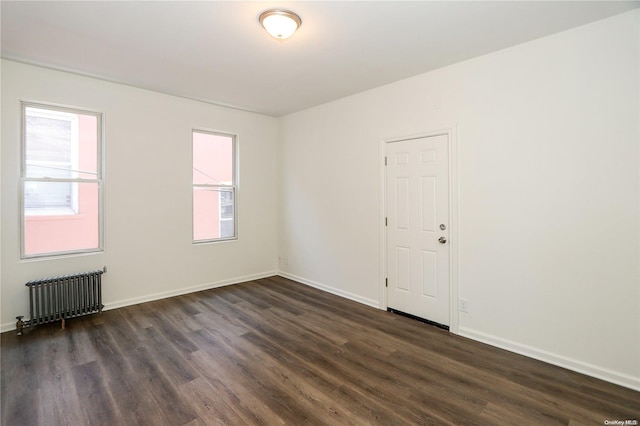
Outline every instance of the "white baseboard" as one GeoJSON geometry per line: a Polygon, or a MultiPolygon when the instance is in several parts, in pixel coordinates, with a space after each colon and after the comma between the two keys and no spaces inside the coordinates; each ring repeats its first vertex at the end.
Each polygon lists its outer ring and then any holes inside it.
{"type": "MultiPolygon", "coordinates": [[[[640,379],[629,375],[604,368],[535,348],[464,327],[459,327],[458,334],[464,337],[535,359],[609,382],[635,390],[640,390],[640,379]]],[[[380,303],[375,300],[366,298],[292,274],[282,271],[278,271],[278,275],[360,303],[380,309],[380,303]]]]}
{"type": "Polygon", "coordinates": [[[15,322],[11,322],[9,323],[5,323],[1,325],[0,326],[0,332],[4,333],[5,332],[16,330],[16,324],[15,322]]]}
{"type": "Polygon", "coordinates": [[[109,310],[141,303],[148,302],[195,292],[241,283],[277,275],[277,271],[269,271],[266,272],[227,279],[215,282],[207,283],[185,288],[178,289],[129,299],[108,303],[105,304],[104,310],[109,310]]]}
{"type": "MultiPolygon", "coordinates": [[[[509,351],[600,379],[635,390],[640,391],[640,378],[629,375],[535,348],[465,327],[459,327],[459,335],[509,351]]],[[[233,278],[189,287],[106,303],[104,310],[108,310],[166,298],[245,282],[278,275],[327,292],[342,297],[379,309],[381,308],[379,301],[361,296],[282,271],[269,271],[260,273],[233,278]]],[[[11,322],[0,325],[0,331],[5,332],[15,330],[15,323],[11,322]]]]}
{"type": "Polygon", "coordinates": [[[459,335],[509,351],[577,372],[631,389],[640,391],[640,378],[593,365],[588,363],[563,356],[542,350],[495,336],[471,329],[463,327],[459,327],[459,335]]]}
{"type": "Polygon", "coordinates": [[[367,298],[348,292],[308,279],[301,277],[282,271],[278,271],[277,275],[287,278],[312,287],[325,291],[332,294],[364,304],[375,308],[380,309],[380,302],[376,300],[367,298]]]}
{"type": "MultiPolygon", "coordinates": [[[[277,275],[277,271],[268,271],[260,273],[227,279],[215,282],[201,284],[194,286],[141,296],[135,298],[125,299],[113,302],[105,302],[104,311],[162,299],[200,291],[210,289],[241,283],[277,275]]],[[[1,332],[11,331],[16,329],[15,322],[2,324],[0,327],[1,332]]]]}

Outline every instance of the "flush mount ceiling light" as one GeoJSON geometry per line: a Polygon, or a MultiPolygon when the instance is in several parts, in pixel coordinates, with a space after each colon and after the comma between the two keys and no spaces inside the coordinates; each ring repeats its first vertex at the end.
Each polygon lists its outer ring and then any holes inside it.
{"type": "Polygon", "coordinates": [[[289,38],[301,25],[301,18],[295,13],[288,10],[280,9],[270,9],[263,12],[259,17],[259,21],[268,33],[275,38],[279,40],[283,40],[289,38]]]}

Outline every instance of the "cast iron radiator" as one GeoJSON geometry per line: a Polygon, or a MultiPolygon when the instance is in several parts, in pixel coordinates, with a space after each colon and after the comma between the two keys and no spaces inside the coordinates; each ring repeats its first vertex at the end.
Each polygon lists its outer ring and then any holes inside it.
{"type": "Polygon", "coordinates": [[[65,320],[76,317],[102,311],[103,307],[102,300],[102,289],[101,276],[104,270],[98,270],[81,273],[47,278],[29,281],[25,285],[29,288],[30,320],[22,322],[22,316],[18,316],[16,326],[18,334],[22,333],[22,328],[61,320],[63,329],[65,325],[65,320]]]}

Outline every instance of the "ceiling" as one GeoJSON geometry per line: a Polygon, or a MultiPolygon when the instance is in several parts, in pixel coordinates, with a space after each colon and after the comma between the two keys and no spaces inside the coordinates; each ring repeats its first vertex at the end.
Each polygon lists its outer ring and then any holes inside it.
{"type": "Polygon", "coordinates": [[[250,1],[86,1],[7,1],[1,3],[1,45],[3,58],[64,70],[143,88],[274,116],[290,113],[501,49],[621,13],[640,6],[638,1],[353,1],[254,2],[250,1]],[[280,43],[266,34],[258,22],[259,13],[270,7],[284,7],[295,11],[302,17],[302,27],[292,38],[280,43]]]}

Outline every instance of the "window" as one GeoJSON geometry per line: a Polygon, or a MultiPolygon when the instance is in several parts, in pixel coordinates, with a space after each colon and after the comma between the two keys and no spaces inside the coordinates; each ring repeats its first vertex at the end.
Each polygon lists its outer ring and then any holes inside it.
{"type": "Polygon", "coordinates": [[[102,186],[101,148],[102,120],[101,114],[43,105],[22,103],[23,124],[21,181],[22,185],[21,219],[22,243],[21,257],[26,258],[102,250],[101,217],[100,213],[102,186]]]}
{"type": "Polygon", "coordinates": [[[232,239],[236,239],[236,143],[235,136],[211,132],[199,131],[192,132],[193,160],[193,241],[197,243],[232,239]]]}
{"type": "Polygon", "coordinates": [[[224,238],[233,237],[235,233],[234,232],[234,212],[233,193],[226,191],[219,191],[220,201],[220,209],[219,222],[220,236],[224,238]]]}

